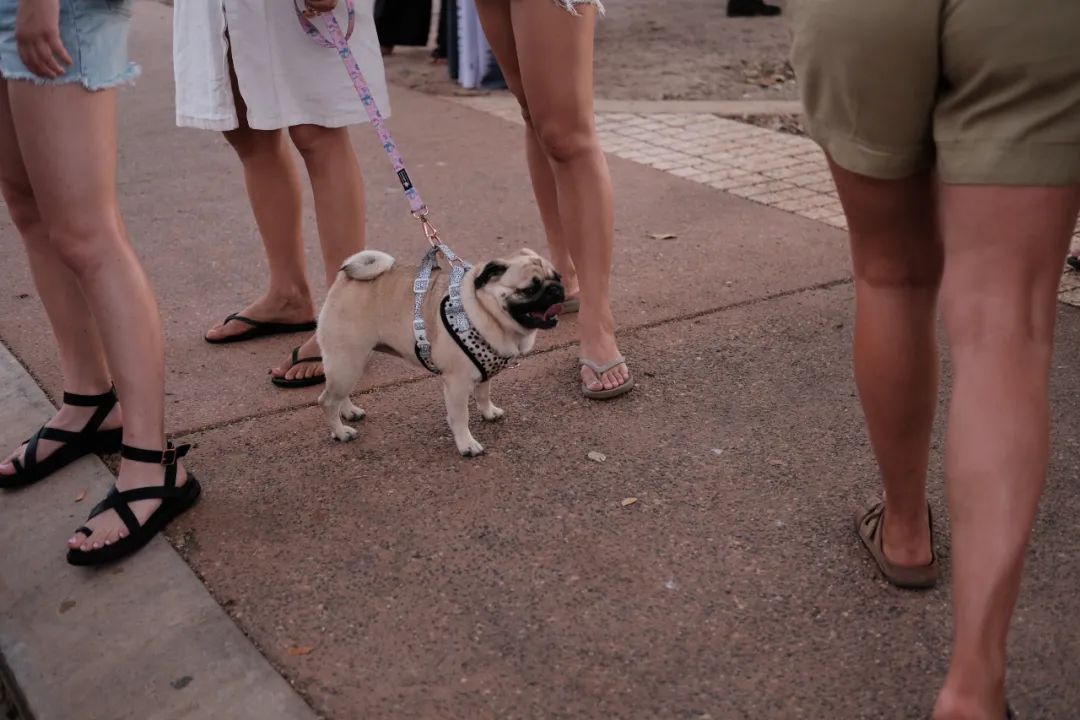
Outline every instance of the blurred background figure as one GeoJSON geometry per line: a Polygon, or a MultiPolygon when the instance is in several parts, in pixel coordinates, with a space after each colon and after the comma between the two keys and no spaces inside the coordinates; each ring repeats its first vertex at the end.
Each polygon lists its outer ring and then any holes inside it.
{"type": "Polygon", "coordinates": [[[727,11],[728,17],[776,16],[781,14],[781,8],[777,6],[767,4],[762,0],[728,0],[727,11]]]}
{"type": "Polygon", "coordinates": [[[430,34],[432,17],[432,0],[376,0],[374,10],[377,32],[383,56],[391,54],[396,46],[423,47],[427,45],[430,34]]]}

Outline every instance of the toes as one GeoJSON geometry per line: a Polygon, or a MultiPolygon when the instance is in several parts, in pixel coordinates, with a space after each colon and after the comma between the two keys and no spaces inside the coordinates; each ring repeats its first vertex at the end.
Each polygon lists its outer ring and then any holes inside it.
{"type": "Polygon", "coordinates": [[[587,368],[584,368],[582,374],[582,379],[588,389],[595,391],[602,390],[603,388],[603,384],[600,378],[591,370],[587,368]]]}
{"type": "Polygon", "coordinates": [[[8,456],[2,461],[0,461],[0,476],[13,476],[17,472],[14,465],[14,460],[22,456],[24,445],[8,456]]]}

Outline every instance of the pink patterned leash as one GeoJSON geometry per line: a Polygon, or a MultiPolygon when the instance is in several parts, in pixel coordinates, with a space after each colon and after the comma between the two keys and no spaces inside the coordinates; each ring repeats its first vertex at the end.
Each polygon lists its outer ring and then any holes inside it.
{"type": "MultiPolygon", "coordinates": [[[[337,51],[342,60],[366,111],[394,168],[410,206],[412,215],[421,221],[427,241],[435,248],[441,245],[437,230],[428,220],[428,209],[410,178],[404,162],[358,64],[348,44],[355,27],[355,9],[354,0],[346,0],[348,19],[348,30],[343,33],[340,25],[332,12],[320,13],[301,7],[302,0],[294,0],[294,6],[299,22],[307,34],[320,45],[337,51]],[[326,36],[310,21],[315,15],[323,18],[327,32],[326,36]]],[[[450,262],[454,260],[451,252],[450,262]]]]}

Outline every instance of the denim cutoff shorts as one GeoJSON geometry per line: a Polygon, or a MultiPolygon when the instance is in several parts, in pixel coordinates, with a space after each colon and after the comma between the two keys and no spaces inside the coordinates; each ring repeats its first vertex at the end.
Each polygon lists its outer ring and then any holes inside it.
{"type": "Polygon", "coordinates": [[[139,66],[129,61],[127,51],[132,12],[133,0],[60,0],[59,28],[62,42],[73,62],[61,76],[53,79],[40,78],[27,69],[19,56],[15,36],[16,14],[19,0],[0,0],[0,76],[8,80],[25,80],[44,85],[80,83],[89,91],[101,90],[132,82],[139,73],[139,66]]]}

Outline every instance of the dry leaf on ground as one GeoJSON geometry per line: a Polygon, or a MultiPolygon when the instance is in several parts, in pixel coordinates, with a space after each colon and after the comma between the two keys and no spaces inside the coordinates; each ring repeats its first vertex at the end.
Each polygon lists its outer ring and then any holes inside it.
{"type": "Polygon", "coordinates": [[[628,497],[623,499],[621,503],[624,507],[637,503],[638,499],[635,497],[628,497]]]}
{"type": "Polygon", "coordinates": [[[299,646],[295,647],[288,648],[288,654],[295,656],[304,656],[308,655],[312,653],[314,649],[312,646],[299,646]]]}

